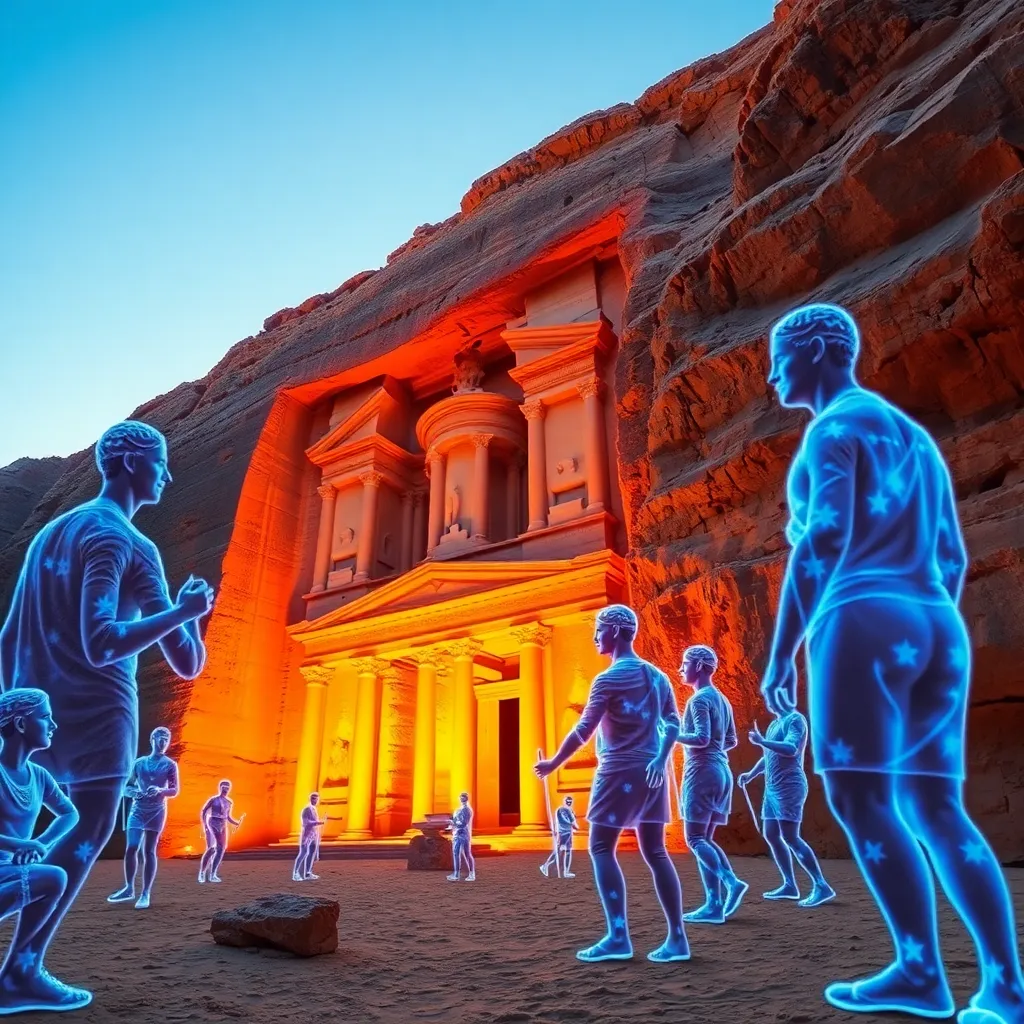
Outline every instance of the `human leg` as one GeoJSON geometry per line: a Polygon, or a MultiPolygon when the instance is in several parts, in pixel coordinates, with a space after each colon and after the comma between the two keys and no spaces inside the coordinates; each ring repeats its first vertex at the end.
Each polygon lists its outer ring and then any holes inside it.
{"type": "Polygon", "coordinates": [[[213,850],[208,877],[210,881],[216,883],[221,881],[219,874],[219,868],[225,856],[227,848],[227,830],[225,825],[223,830],[215,831],[214,836],[215,844],[213,850]]]}
{"type": "Polygon", "coordinates": [[[773,890],[762,894],[765,899],[775,900],[790,899],[799,899],[799,889],[795,878],[791,852],[783,836],[781,824],[776,818],[765,818],[762,824],[764,838],[782,878],[782,884],[773,890]]]}
{"type": "Polygon", "coordinates": [[[921,849],[898,810],[894,776],[875,772],[831,771],[825,774],[826,792],[832,812],[847,835],[853,855],[888,927],[896,956],[893,963],[877,975],[851,983],[836,983],[826,988],[826,1000],[841,1009],[863,1012],[904,1012],[927,1017],[947,1017],[955,1009],[939,956],[935,896],[930,870],[921,849]]]}
{"type": "Polygon", "coordinates": [[[641,854],[651,873],[655,888],[668,928],[667,938],[661,947],[647,957],[658,962],[689,959],[689,950],[683,920],[682,889],[676,869],[665,847],[665,825],[653,822],[639,824],[636,831],[641,854]]]}
{"type": "Polygon", "coordinates": [[[562,852],[564,856],[563,871],[563,877],[568,878],[574,878],[575,874],[571,872],[571,866],[573,854],[573,848],[571,840],[563,846],[562,852]]]}
{"type": "Polygon", "coordinates": [[[113,903],[129,901],[135,899],[134,884],[138,868],[138,859],[143,833],[141,829],[129,827],[124,858],[124,869],[125,885],[107,898],[107,901],[113,903]]]}
{"type": "Polygon", "coordinates": [[[729,917],[737,910],[744,895],[749,888],[748,884],[736,875],[725,852],[714,840],[714,835],[717,825],[713,823],[709,827],[706,834],[708,842],[712,844],[718,856],[721,867],[720,879],[724,889],[723,896],[723,910],[725,917],[729,917]]]}
{"type": "Polygon", "coordinates": [[[67,1011],[81,1008],[91,1002],[92,996],[88,991],[67,986],[50,975],[43,965],[38,941],[40,926],[48,920],[66,889],[67,877],[63,869],[48,863],[18,866],[9,865],[6,870],[17,873],[0,886],[0,918],[20,909],[8,953],[0,972],[0,1015],[38,1010],[47,1011],[67,1011]]]}
{"type": "Polygon", "coordinates": [[[925,847],[944,892],[970,932],[977,951],[981,976],[980,988],[970,1002],[973,1008],[996,1015],[998,1020],[987,1021],[979,1015],[976,1024],[1022,1024],[1024,1020],[1024,979],[1019,958],[1012,900],[999,861],[963,806],[961,780],[934,776],[900,776],[897,781],[900,811],[925,847]]]}
{"type": "Polygon", "coordinates": [[[782,838],[812,882],[812,891],[806,898],[800,901],[800,906],[808,908],[814,907],[829,901],[835,897],[835,892],[825,879],[814,851],[800,834],[800,821],[780,821],[779,825],[782,833],[782,838]]]}
{"type": "Polygon", "coordinates": [[[725,919],[722,880],[723,869],[719,859],[717,846],[708,840],[708,834],[712,827],[708,821],[694,821],[686,820],[684,824],[684,834],[687,845],[697,860],[699,873],[705,890],[705,903],[699,908],[684,915],[684,921],[698,923],[723,923],[725,919]]]}
{"type": "Polygon", "coordinates": [[[149,906],[152,890],[158,870],[158,846],[161,833],[156,830],[146,830],[143,834],[143,886],[140,899],[136,905],[138,909],[144,909],[149,906]]]}
{"type": "Polygon", "coordinates": [[[610,959],[630,959],[633,953],[629,935],[625,880],[616,856],[616,848],[621,832],[617,827],[592,823],[589,838],[589,848],[593,864],[595,883],[606,919],[607,933],[596,945],[577,952],[577,958],[589,962],[610,959]]]}

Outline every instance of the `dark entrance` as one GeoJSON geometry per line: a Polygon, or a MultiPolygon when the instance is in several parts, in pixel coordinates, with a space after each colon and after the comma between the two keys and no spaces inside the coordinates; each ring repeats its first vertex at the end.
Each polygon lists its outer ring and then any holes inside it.
{"type": "Polygon", "coordinates": [[[498,745],[499,777],[499,820],[502,827],[516,826],[520,824],[519,734],[519,698],[499,700],[499,741],[498,745]]]}

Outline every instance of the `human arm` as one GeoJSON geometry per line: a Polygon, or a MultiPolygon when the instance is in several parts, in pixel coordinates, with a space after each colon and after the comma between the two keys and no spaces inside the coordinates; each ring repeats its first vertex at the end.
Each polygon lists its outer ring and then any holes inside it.
{"type": "Polygon", "coordinates": [[[216,797],[210,797],[203,806],[200,812],[200,820],[201,824],[204,828],[207,827],[207,818],[211,810],[216,797]]]}
{"type": "Polygon", "coordinates": [[[59,787],[50,773],[36,766],[35,770],[42,775],[42,803],[53,816],[53,820],[43,832],[38,836],[36,841],[43,845],[48,852],[77,825],[80,815],[75,806],[59,787]]]}
{"type": "Polygon", "coordinates": [[[174,798],[179,794],[180,790],[179,775],[177,765],[172,762],[170,771],[170,775],[164,787],[159,791],[159,795],[168,798],[174,798]]]}
{"type": "Polygon", "coordinates": [[[765,763],[763,755],[752,768],[746,772],[741,774],[736,782],[742,787],[744,787],[757,778],[761,776],[765,773],[765,763]]]}
{"type": "Polygon", "coordinates": [[[600,674],[592,684],[587,703],[575,728],[566,735],[553,758],[540,761],[535,765],[535,772],[540,778],[544,778],[556,770],[586,744],[597,729],[608,707],[609,691],[600,674]]]}
{"type": "Polygon", "coordinates": [[[730,705],[726,701],[727,721],[725,733],[723,740],[723,747],[725,751],[733,750],[738,744],[738,741],[734,716],[730,705]]]}
{"type": "Polygon", "coordinates": [[[705,701],[701,699],[691,698],[687,708],[684,728],[678,733],[677,742],[685,746],[700,749],[706,748],[710,744],[711,730],[710,713],[705,701]]]}

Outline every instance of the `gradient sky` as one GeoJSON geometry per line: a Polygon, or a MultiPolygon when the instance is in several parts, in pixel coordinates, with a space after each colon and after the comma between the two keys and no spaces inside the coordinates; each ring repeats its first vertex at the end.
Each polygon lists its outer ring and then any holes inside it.
{"type": "Polygon", "coordinates": [[[473,180],[586,112],[633,100],[667,73],[728,47],[771,19],[773,0],[651,0],[516,0],[512,3],[278,0],[3,0],[0,9],[0,344],[3,390],[0,406],[0,467],[22,456],[66,455],[92,444],[102,430],[147,400],[206,374],[235,341],[260,331],[264,318],[384,261],[420,224],[450,217],[473,180]]]}

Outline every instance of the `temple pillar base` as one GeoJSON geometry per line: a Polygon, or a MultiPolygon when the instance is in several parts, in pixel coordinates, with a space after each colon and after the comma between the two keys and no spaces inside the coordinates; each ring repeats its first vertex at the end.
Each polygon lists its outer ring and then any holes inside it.
{"type": "Polygon", "coordinates": [[[512,835],[519,837],[541,837],[539,836],[551,837],[551,830],[548,826],[541,824],[522,824],[513,828],[512,835]]]}
{"type": "Polygon", "coordinates": [[[375,838],[374,833],[370,830],[357,830],[353,831],[347,831],[340,834],[337,839],[341,841],[358,841],[371,840],[375,838]]]}

